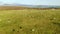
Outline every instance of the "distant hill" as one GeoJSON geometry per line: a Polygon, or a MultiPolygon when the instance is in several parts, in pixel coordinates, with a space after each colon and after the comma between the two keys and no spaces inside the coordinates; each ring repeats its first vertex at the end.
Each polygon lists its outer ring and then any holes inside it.
{"type": "Polygon", "coordinates": [[[40,9],[38,10],[43,9],[45,10],[46,9],[56,8],[60,9],[60,6],[56,6],[55,4],[55,6],[51,5],[29,5],[21,4],[17,4],[13,3],[15,4],[4,4],[2,5],[1,3],[0,8],[0,10],[18,10],[29,9],[40,9]]]}
{"type": "Polygon", "coordinates": [[[15,4],[6,4],[0,5],[1,6],[19,6],[31,8],[60,8],[60,6],[54,5],[31,5],[19,4],[13,3],[15,4]]]}

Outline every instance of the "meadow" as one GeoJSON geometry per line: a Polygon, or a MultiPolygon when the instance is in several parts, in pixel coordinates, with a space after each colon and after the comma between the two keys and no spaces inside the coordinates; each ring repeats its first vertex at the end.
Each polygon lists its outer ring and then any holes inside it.
{"type": "Polygon", "coordinates": [[[57,9],[53,10],[49,9],[51,10],[39,10],[29,9],[25,9],[23,10],[0,10],[0,34],[60,34],[60,10],[59,9],[55,10],[57,9]]]}

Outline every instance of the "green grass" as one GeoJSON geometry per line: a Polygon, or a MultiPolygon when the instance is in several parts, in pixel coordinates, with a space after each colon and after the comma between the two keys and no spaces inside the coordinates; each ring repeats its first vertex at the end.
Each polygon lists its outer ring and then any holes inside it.
{"type": "Polygon", "coordinates": [[[30,10],[24,9],[26,10],[0,10],[0,34],[60,34],[60,10],[30,10]]]}

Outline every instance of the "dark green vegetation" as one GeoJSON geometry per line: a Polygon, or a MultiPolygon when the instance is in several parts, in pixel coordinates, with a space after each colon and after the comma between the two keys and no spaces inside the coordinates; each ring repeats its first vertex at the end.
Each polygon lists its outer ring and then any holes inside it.
{"type": "Polygon", "coordinates": [[[0,10],[0,34],[60,34],[60,10],[55,10],[57,9],[53,10],[32,10],[26,9],[24,10],[0,10]]]}

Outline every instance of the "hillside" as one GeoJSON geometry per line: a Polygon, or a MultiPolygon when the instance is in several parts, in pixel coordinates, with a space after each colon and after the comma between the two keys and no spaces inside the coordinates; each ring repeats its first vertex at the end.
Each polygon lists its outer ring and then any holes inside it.
{"type": "Polygon", "coordinates": [[[35,8],[31,7],[33,8],[29,7],[19,6],[0,6],[0,10],[20,10],[29,9],[33,10],[31,9],[40,10],[45,10],[56,9],[60,9],[60,8],[35,8]]]}
{"type": "Polygon", "coordinates": [[[0,34],[60,34],[60,10],[36,10],[32,9],[32,10],[25,9],[23,10],[6,10],[0,11],[0,34]]]}
{"type": "Polygon", "coordinates": [[[60,6],[58,5],[31,5],[19,4],[2,4],[4,5],[0,5],[0,10],[17,10],[28,9],[51,9],[55,8],[56,9],[60,9],[60,6]]]}

